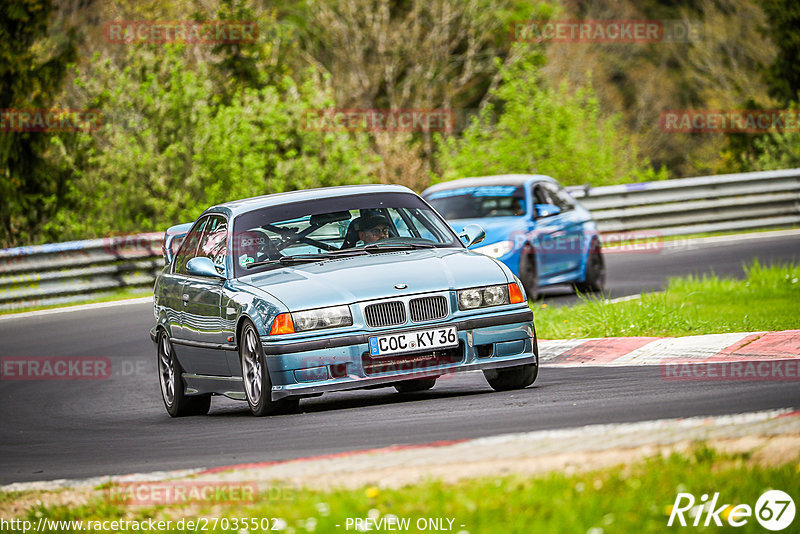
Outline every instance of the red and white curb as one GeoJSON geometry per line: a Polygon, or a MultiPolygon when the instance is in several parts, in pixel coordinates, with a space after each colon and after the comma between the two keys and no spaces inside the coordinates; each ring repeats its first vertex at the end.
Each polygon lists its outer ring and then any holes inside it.
{"type": "Polygon", "coordinates": [[[779,360],[800,360],[800,329],[786,331],[732,333],[677,337],[628,337],[567,340],[539,340],[540,361],[543,366],[555,367],[661,365],[668,364],[690,364],[720,362],[767,362],[779,360]]]}

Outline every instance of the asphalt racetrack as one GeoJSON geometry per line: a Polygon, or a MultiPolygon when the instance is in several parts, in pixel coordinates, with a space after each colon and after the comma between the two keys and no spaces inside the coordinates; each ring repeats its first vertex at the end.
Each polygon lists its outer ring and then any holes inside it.
{"type": "MultiPolygon", "coordinates": [[[[89,310],[0,319],[0,356],[93,356],[110,358],[113,376],[105,380],[0,381],[0,484],[212,466],[284,459],[401,444],[425,443],[554,428],[800,407],[800,393],[795,382],[696,382],[664,381],[657,367],[542,368],[537,383],[524,391],[493,393],[479,373],[443,377],[432,391],[400,396],[392,388],[331,394],[301,401],[301,413],[254,419],[244,403],[215,397],[209,416],[172,420],[165,412],[158,387],[154,346],[147,334],[154,321],[150,304],[136,303],[89,310]]],[[[765,264],[800,260],[800,234],[789,236],[752,238],[708,245],[679,247],[647,252],[607,255],[608,283],[612,298],[662,288],[668,277],[705,272],[742,276],[742,264],[755,257],[765,264]]],[[[556,289],[547,291],[548,302],[572,303],[573,295],[556,289]]]]}

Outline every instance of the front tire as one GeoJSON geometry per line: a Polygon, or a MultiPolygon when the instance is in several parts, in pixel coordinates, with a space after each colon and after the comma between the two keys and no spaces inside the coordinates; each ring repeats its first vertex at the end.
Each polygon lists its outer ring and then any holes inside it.
{"type": "Polygon", "coordinates": [[[264,354],[257,331],[251,322],[247,321],[242,329],[239,349],[242,368],[243,385],[249,406],[252,414],[258,417],[292,411],[298,407],[299,399],[287,398],[276,401],[271,400],[272,386],[264,354]]]}
{"type": "Polygon", "coordinates": [[[528,364],[524,365],[499,369],[492,369],[484,370],[484,376],[491,387],[496,391],[505,391],[525,388],[533,384],[538,375],[538,364],[528,364]]]}
{"type": "Polygon", "coordinates": [[[170,342],[166,330],[160,330],[157,350],[159,378],[163,400],[167,411],[171,417],[180,417],[207,414],[210,408],[211,400],[211,395],[195,396],[185,396],[185,385],[182,378],[182,370],[170,342]]]}
{"type": "Polygon", "coordinates": [[[519,277],[525,290],[528,300],[532,301],[538,298],[539,285],[538,280],[538,271],[536,263],[536,255],[532,246],[527,244],[522,248],[519,271],[519,277]]]}
{"type": "Polygon", "coordinates": [[[576,290],[582,293],[602,292],[605,288],[606,268],[600,245],[598,241],[594,241],[589,252],[587,259],[586,276],[585,281],[575,284],[576,290]]]}

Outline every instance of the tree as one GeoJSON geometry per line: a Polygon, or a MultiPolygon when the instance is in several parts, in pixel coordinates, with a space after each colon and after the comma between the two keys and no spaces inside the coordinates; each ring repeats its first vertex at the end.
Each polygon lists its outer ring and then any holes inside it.
{"type": "Polygon", "coordinates": [[[564,82],[554,90],[539,78],[537,66],[522,60],[504,69],[501,83],[495,93],[498,103],[487,107],[465,132],[462,139],[439,139],[438,159],[442,169],[440,178],[444,180],[472,176],[515,173],[551,175],[563,183],[601,185],[626,181],[652,180],[667,177],[665,172],[656,173],[646,160],[641,159],[627,137],[618,131],[616,118],[602,119],[599,105],[591,87],[572,89],[564,82]],[[495,105],[501,109],[495,125],[492,120],[495,105]]]}
{"type": "Polygon", "coordinates": [[[800,89],[800,34],[797,30],[800,25],[800,4],[795,0],[764,0],[761,5],[766,14],[768,23],[764,29],[764,34],[772,40],[778,51],[776,56],[770,65],[766,68],[765,78],[770,90],[771,95],[784,105],[798,101],[800,89]]]}
{"type": "MultiPolygon", "coordinates": [[[[73,28],[64,29],[51,27],[49,23],[56,4],[51,0],[5,0],[0,7],[0,110],[29,110],[50,108],[61,88],[69,63],[76,59],[77,35],[73,28]]],[[[30,242],[41,224],[63,206],[69,191],[69,175],[49,162],[46,155],[54,138],[65,135],[45,132],[17,132],[0,130],[0,247],[30,242]]]]}
{"type": "Polygon", "coordinates": [[[209,205],[241,198],[298,189],[367,181],[374,164],[363,136],[308,129],[303,122],[307,111],[333,105],[329,95],[320,89],[322,82],[311,73],[300,83],[288,75],[261,88],[242,88],[230,103],[214,91],[212,68],[207,62],[190,64],[191,50],[181,45],[164,46],[144,45],[128,48],[126,56],[114,59],[99,54],[75,78],[87,106],[103,109],[105,122],[99,131],[80,135],[76,146],[59,150],[64,164],[78,177],[75,188],[85,204],[78,209],[62,210],[52,222],[54,231],[61,228],[61,239],[97,236],[112,232],[162,231],[171,224],[192,221],[209,205]],[[83,160],[72,160],[74,154],[86,155],[83,160]]]}

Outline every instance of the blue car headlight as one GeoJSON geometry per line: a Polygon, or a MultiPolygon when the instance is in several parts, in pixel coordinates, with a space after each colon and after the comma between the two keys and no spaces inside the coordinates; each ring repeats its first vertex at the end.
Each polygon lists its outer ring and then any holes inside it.
{"type": "Polygon", "coordinates": [[[512,251],[514,247],[514,243],[511,241],[501,241],[499,242],[472,249],[475,252],[494,258],[502,257],[512,251]]]}
{"type": "Polygon", "coordinates": [[[349,326],[353,324],[352,316],[349,307],[345,305],[314,309],[291,313],[293,323],[296,332],[338,327],[349,326]]]}

